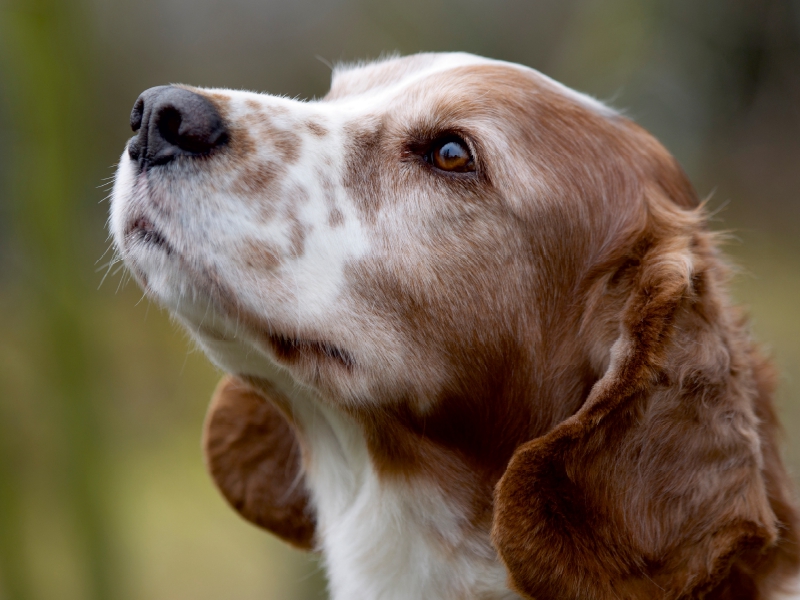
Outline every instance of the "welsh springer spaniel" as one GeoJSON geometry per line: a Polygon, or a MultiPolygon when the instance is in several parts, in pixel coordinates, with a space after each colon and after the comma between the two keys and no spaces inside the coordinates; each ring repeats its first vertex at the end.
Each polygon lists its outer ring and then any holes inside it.
{"type": "Polygon", "coordinates": [[[726,293],[726,269],[695,192],[678,164],[654,138],[617,112],[526,67],[462,54],[423,54],[336,70],[329,95],[312,102],[238,91],[165,86],[143,92],[132,111],[133,136],[122,156],[115,182],[110,224],[119,253],[149,296],[168,308],[226,375],[213,396],[204,438],[208,467],[221,492],[242,516],[298,547],[323,553],[333,599],[764,599],[786,594],[800,563],[797,511],[777,443],[778,427],[771,399],[775,378],[726,293]]]}

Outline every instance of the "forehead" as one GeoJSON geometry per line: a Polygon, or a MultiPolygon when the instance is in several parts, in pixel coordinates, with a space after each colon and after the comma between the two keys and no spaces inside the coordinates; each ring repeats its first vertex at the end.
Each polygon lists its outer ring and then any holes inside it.
{"type": "Polygon", "coordinates": [[[616,113],[594,98],[571,89],[530,68],[513,63],[489,59],[465,53],[428,53],[387,59],[371,63],[341,66],[334,70],[330,92],[322,99],[327,102],[346,101],[356,101],[372,106],[390,103],[400,97],[404,100],[410,100],[409,95],[419,97],[442,96],[462,93],[463,99],[480,100],[484,98],[489,100],[501,98],[508,100],[520,93],[538,91],[605,116],[610,116],[616,113]]]}
{"type": "Polygon", "coordinates": [[[492,63],[490,60],[464,53],[435,54],[429,53],[402,57],[396,57],[374,62],[338,66],[334,69],[331,88],[325,99],[329,101],[366,95],[390,95],[404,89],[414,82],[428,77],[434,74],[461,66],[492,63]]]}

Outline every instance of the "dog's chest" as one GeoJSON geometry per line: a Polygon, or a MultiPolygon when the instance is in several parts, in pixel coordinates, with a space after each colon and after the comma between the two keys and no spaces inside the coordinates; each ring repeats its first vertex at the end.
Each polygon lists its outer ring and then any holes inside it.
{"type": "Polygon", "coordinates": [[[520,598],[507,589],[505,570],[489,541],[488,531],[480,531],[470,526],[462,509],[438,485],[405,479],[387,482],[378,477],[372,467],[363,437],[356,426],[329,410],[318,406],[304,417],[307,440],[307,479],[317,512],[318,540],[324,555],[333,600],[407,600],[423,598],[432,600],[509,599],[520,598]]]}

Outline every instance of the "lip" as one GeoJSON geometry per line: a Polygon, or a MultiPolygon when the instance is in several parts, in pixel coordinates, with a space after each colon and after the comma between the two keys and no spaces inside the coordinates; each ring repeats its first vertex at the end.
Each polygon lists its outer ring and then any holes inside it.
{"type": "Polygon", "coordinates": [[[161,231],[146,217],[140,216],[130,221],[125,230],[125,239],[130,244],[137,243],[162,249],[168,254],[172,253],[172,248],[161,231]]]}
{"type": "MultiPolygon", "coordinates": [[[[271,349],[278,361],[285,364],[294,364],[309,360],[321,360],[336,363],[348,370],[357,365],[351,353],[327,340],[308,337],[287,336],[279,333],[266,333],[263,328],[259,327],[262,332],[261,339],[263,344],[271,349]]],[[[206,337],[217,342],[223,342],[232,341],[233,338],[219,330],[207,324],[201,324],[197,329],[206,337]]],[[[246,318],[242,312],[237,311],[238,319],[246,318]]]]}
{"type": "Polygon", "coordinates": [[[271,334],[268,339],[277,357],[288,363],[294,362],[306,358],[313,358],[331,360],[348,369],[354,368],[355,362],[351,354],[345,350],[336,346],[325,340],[310,339],[290,337],[281,335],[271,334]]]}

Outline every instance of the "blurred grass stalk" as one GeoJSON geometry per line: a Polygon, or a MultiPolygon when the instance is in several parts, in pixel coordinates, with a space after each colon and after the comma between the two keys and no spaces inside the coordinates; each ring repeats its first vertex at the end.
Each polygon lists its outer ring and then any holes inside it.
{"type": "MultiPolygon", "coordinates": [[[[16,228],[11,232],[25,256],[10,268],[26,272],[15,274],[32,293],[24,294],[34,302],[26,307],[31,318],[25,325],[32,346],[44,349],[46,376],[47,408],[63,434],[56,443],[57,472],[52,473],[58,503],[69,520],[76,562],[83,569],[81,585],[86,600],[120,598],[113,584],[115,571],[107,507],[103,499],[105,447],[98,412],[99,389],[93,383],[93,358],[99,351],[91,343],[92,318],[85,305],[88,291],[80,276],[81,252],[80,205],[74,198],[84,193],[80,186],[87,161],[84,128],[91,125],[87,66],[89,46],[80,6],[60,0],[8,0],[0,9],[0,67],[9,100],[16,135],[11,156],[11,211],[16,228]]],[[[25,600],[36,595],[33,571],[24,551],[25,446],[11,426],[12,420],[0,412],[0,581],[9,600],[25,600]]],[[[6,389],[0,411],[21,399],[8,398],[6,389]]]]}

